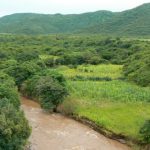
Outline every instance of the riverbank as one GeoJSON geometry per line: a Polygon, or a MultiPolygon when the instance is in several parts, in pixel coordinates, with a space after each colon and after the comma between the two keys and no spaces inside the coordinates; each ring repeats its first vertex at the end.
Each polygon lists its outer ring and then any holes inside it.
{"type": "Polygon", "coordinates": [[[62,150],[82,150],[86,149],[91,150],[111,150],[130,150],[130,148],[129,147],[114,140],[112,140],[98,133],[92,129],[78,122],[68,118],[59,114],[49,114],[44,112],[36,102],[28,100],[29,99],[23,98],[22,99],[22,107],[29,122],[32,127],[32,132],[31,136],[29,140],[31,143],[31,148],[29,149],[35,150],[39,150],[43,149],[45,150],[49,150],[49,146],[51,149],[62,150]]]}

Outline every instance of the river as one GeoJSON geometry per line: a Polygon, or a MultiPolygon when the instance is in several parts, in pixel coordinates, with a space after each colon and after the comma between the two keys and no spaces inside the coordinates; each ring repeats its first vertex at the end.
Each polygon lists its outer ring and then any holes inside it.
{"type": "Polygon", "coordinates": [[[24,98],[22,98],[22,109],[24,110],[26,117],[29,121],[30,124],[32,128],[32,133],[29,139],[29,140],[31,144],[30,149],[33,150],[131,150],[129,147],[114,140],[109,139],[93,130],[85,125],[82,124],[78,122],[63,116],[59,114],[49,114],[44,112],[37,103],[28,99],[24,98]]]}

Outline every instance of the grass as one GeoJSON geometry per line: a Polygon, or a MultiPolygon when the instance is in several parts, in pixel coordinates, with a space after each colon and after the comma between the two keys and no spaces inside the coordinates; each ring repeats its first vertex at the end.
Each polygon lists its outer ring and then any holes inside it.
{"type": "Polygon", "coordinates": [[[149,119],[150,113],[150,105],[146,103],[124,103],[126,104],[120,103],[108,103],[108,105],[105,101],[105,105],[97,106],[91,105],[84,107],[86,106],[78,106],[77,112],[79,116],[83,116],[88,118],[93,121],[97,124],[115,133],[124,135],[129,137],[133,139],[140,140],[139,130],[142,125],[144,124],[145,120],[149,119]]]}
{"type": "Polygon", "coordinates": [[[65,76],[65,77],[69,79],[75,77],[75,76],[92,77],[102,77],[100,78],[108,77],[114,79],[120,78],[121,77],[122,69],[122,65],[103,64],[101,65],[81,65],[76,68],[70,68],[66,66],[61,66],[58,68],[56,69],[61,73],[65,76]]]}
{"type": "Polygon", "coordinates": [[[106,81],[99,82],[95,81],[68,81],[68,88],[71,94],[74,98],[78,98],[83,99],[87,101],[95,101],[97,102],[103,100],[107,101],[120,102],[138,102],[136,101],[143,102],[150,102],[150,88],[142,88],[138,86],[124,81],[114,80],[115,81],[104,82],[106,81]]]}
{"type": "Polygon", "coordinates": [[[67,67],[62,66],[57,69],[66,76],[68,80],[67,79],[68,84],[68,88],[70,95],[62,105],[67,111],[72,112],[81,117],[85,117],[93,121],[98,125],[103,127],[115,133],[125,135],[131,139],[140,140],[141,138],[139,132],[140,129],[146,120],[150,119],[150,88],[144,88],[125,81],[117,80],[113,80],[108,82],[104,81],[75,81],[69,80],[72,76],[78,75],[87,76],[110,77],[114,79],[121,77],[122,71],[122,66],[112,65],[101,65],[95,66],[92,65],[88,66],[78,66],[77,69],[71,69],[67,67]],[[91,70],[93,71],[84,71],[85,70],[91,70]]]}
{"type": "Polygon", "coordinates": [[[40,59],[44,60],[47,59],[51,59],[51,58],[55,59],[60,58],[58,56],[50,55],[40,55],[40,57],[39,55],[40,59]]]}

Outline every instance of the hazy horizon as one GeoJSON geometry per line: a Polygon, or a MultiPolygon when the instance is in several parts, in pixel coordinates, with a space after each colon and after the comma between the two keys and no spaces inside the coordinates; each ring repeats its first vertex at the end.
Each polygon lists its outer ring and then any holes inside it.
{"type": "Polygon", "coordinates": [[[125,0],[121,1],[117,0],[112,0],[111,2],[108,0],[87,0],[89,1],[81,0],[60,0],[62,1],[56,0],[38,0],[40,1],[32,0],[12,0],[14,1],[4,0],[6,1],[2,1],[0,5],[0,17],[16,13],[31,13],[50,14],[58,14],[56,13],[65,14],[78,14],[82,13],[91,12],[102,10],[112,11],[114,12],[118,12],[134,8],[145,3],[149,3],[150,1],[148,0],[135,0],[137,1],[125,0]]]}

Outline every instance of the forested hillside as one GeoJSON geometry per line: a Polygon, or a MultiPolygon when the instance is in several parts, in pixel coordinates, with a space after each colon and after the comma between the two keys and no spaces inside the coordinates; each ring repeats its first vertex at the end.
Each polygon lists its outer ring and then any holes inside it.
{"type": "Polygon", "coordinates": [[[4,33],[25,34],[41,34],[64,33],[99,33],[103,34],[122,35],[127,36],[125,35],[136,36],[149,36],[150,32],[150,3],[147,3],[133,9],[121,12],[100,11],[88,13],[80,14],[61,15],[61,14],[50,15],[38,14],[24,13],[26,14],[14,14],[0,18],[0,33],[4,33]]]}

